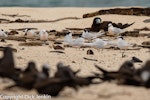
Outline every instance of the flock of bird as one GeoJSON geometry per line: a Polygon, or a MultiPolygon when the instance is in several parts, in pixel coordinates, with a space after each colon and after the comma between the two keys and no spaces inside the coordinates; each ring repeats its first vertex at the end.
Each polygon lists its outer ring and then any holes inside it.
{"type": "Polygon", "coordinates": [[[42,71],[39,71],[36,66],[35,62],[29,62],[27,66],[24,70],[17,68],[14,61],[13,53],[13,49],[9,47],[2,47],[4,55],[0,60],[0,77],[4,78],[8,78],[12,80],[15,84],[5,87],[4,90],[10,90],[11,88],[18,87],[28,90],[34,89],[40,94],[47,94],[53,96],[58,96],[61,91],[66,87],[70,87],[76,91],[80,88],[94,84],[100,84],[107,81],[111,83],[114,79],[119,84],[125,85],[142,86],[148,88],[150,88],[150,60],[145,63],[145,65],[141,66],[141,68],[136,69],[134,65],[134,61],[143,62],[137,59],[138,58],[133,57],[133,59],[125,62],[121,65],[118,71],[108,71],[104,69],[97,65],[94,66],[100,71],[100,73],[94,72],[91,73],[94,75],[84,77],[77,75],[80,71],[80,69],[76,71],[72,70],[69,65],[64,65],[63,63],[59,62],[57,65],[57,69],[53,76],[50,76],[50,73],[51,69],[49,65],[43,65],[42,67],[42,71]]]}
{"type": "Polygon", "coordinates": [[[76,90],[78,90],[78,86],[79,87],[87,86],[91,84],[97,84],[92,80],[98,77],[94,75],[92,76],[82,77],[77,75],[77,73],[81,70],[73,71],[67,64],[67,66],[62,63],[61,62],[57,64],[57,70],[52,78],[52,76],[50,76],[50,69],[49,65],[43,65],[42,70],[43,71],[38,71],[35,63],[33,62],[29,62],[27,66],[24,70],[17,68],[16,67],[15,62],[14,64],[13,52],[12,48],[8,47],[2,47],[4,55],[0,60],[0,76],[3,78],[8,78],[14,81],[16,83],[12,85],[5,88],[4,90],[8,90],[14,87],[18,87],[23,88],[29,90],[33,89],[37,90],[38,93],[43,94],[48,94],[52,96],[57,96],[61,90],[62,91],[67,86],[72,88],[76,90]]]}
{"type": "MultiPolygon", "coordinates": [[[[121,35],[121,34],[125,32],[123,29],[128,27],[135,23],[127,24],[122,24],[120,23],[116,24],[109,21],[105,21],[103,22],[102,23],[101,18],[97,17],[95,19],[94,17],[93,23],[91,27],[92,28],[85,28],[80,37],[75,39],[72,36],[73,33],[70,30],[69,32],[64,38],[64,44],[67,44],[71,46],[77,46],[75,47],[86,46],[93,47],[99,49],[103,49],[109,47],[117,47],[124,50],[124,51],[129,48],[127,47],[132,47],[132,45],[128,43],[124,39],[121,35]],[[105,35],[114,36],[118,38],[118,42],[108,40],[99,38],[102,37],[104,37],[105,35]],[[87,41],[87,42],[85,41],[86,39],[87,41]]],[[[42,41],[47,41],[49,37],[49,36],[48,32],[44,29],[40,31],[39,34],[38,38],[42,41]]],[[[25,36],[30,39],[34,39],[35,38],[37,34],[34,30],[28,29],[27,29],[23,32],[25,32],[25,36]]],[[[0,30],[0,37],[8,37],[7,33],[3,30],[0,30]]],[[[125,52],[122,52],[122,57],[124,53],[125,52]]]]}
{"type": "MultiPolygon", "coordinates": [[[[117,47],[122,50],[122,49],[127,51],[128,47],[132,47],[134,45],[129,44],[128,42],[124,40],[123,36],[120,35],[125,32],[123,29],[116,27],[113,26],[113,23],[109,22],[110,23],[103,23],[105,24],[104,26],[107,27],[107,32],[106,30],[105,32],[106,28],[100,29],[102,28],[98,28],[98,32],[93,32],[91,31],[95,25],[96,28],[97,25],[101,26],[103,25],[98,25],[100,24],[104,24],[102,23],[100,18],[96,18],[93,20],[93,24],[91,28],[92,29],[84,29],[84,30],[81,35],[81,36],[75,39],[72,36],[72,34],[74,33],[70,32],[64,37],[64,43],[69,45],[72,46],[79,46],[77,47],[86,46],[91,47],[99,49],[102,49],[110,47],[117,47]],[[104,39],[99,38],[101,37],[104,37],[106,34],[110,36],[113,36],[117,38],[118,39],[117,41],[113,40],[112,41],[104,39]]],[[[127,26],[128,25],[128,27],[133,24],[133,23],[129,25],[127,24],[126,23],[126,27],[124,26],[123,28],[126,28],[127,26]]],[[[122,56],[124,53],[125,52],[122,52],[122,56]]]]}
{"type": "MultiPolygon", "coordinates": [[[[40,94],[48,94],[52,96],[58,96],[59,94],[65,87],[69,87],[77,91],[79,87],[88,86],[92,84],[98,84],[102,83],[106,81],[111,82],[114,80],[119,84],[127,85],[142,86],[149,88],[150,88],[150,61],[147,61],[145,65],[141,66],[141,68],[137,69],[134,66],[134,61],[130,60],[123,63],[120,67],[118,71],[108,71],[104,69],[97,65],[94,66],[100,71],[100,73],[92,72],[93,75],[84,77],[78,75],[79,71],[81,70],[74,71],[71,69],[69,65],[65,65],[61,62],[57,64],[57,69],[53,76],[50,76],[50,66],[48,65],[43,65],[42,67],[42,71],[39,71],[36,67],[36,66],[35,62],[29,62],[27,66],[24,70],[17,68],[14,61],[13,52],[12,48],[8,47],[2,47],[4,55],[0,60],[0,77],[4,78],[8,78],[14,81],[15,84],[12,85],[5,88],[5,90],[9,90],[10,88],[17,87],[23,88],[29,90],[34,89],[40,94]],[[95,81],[95,79],[97,79],[100,81],[95,81]]],[[[124,24],[124,25],[120,23],[116,24],[109,21],[107,22],[101,22],[101,18],[95,18],[91,27],[92,28],[87,28],[82,32],[81,36],[77,38],[73,38],[72,34],[73,34],[71,31],[65,36],[63,40],[64,44],[68,44],[68,45],[77,47],[86,46],[104,50],[102,49],[113,46],[117,46],[118,48],[126,50],[129,46],[130,47],[134,46],[125,41],[124,38],[120,35],[125,32],[123,29],[128,27],[134,24],[135,23],[128,24],[124,24]],[[117,38],[117,42],[104,39],[100,38],[106,35],[108,35],[113,36],[117,38]]],[[[47,31],[42,29],[39,33],[39,39],[42,41],[47,41],[49,35],[47,31]]],[[[36,35],[37,35],[35,31],[30,29],[26,29],[25,31],[25,35],[27,38],[34,39],[36,35]]],[[[3,30],[0,30],[0,37],[8,37],[7,33],[3,30]]],[[[134,60],[137,59],[133,58],[134,60]]]]}
{"type": "MultiPolygon", "coordinates": [[[[33,30],[29,29],[25,29],[25,31],[23,32],[25,32],[24,36],[25,36],[29,39],[34,39],[36,37],[37,33],[33,30]]],[[[48,32],[44,29],[42,30],[40,30],[39,35],[39,39],[42,41],[47,41],[48,39],[48,32]]],[[[7,38],[8,36],[6,31],[5,33],[5,31],[1,29],[0,32],[0,37],[2,37],[7,38]]]]}

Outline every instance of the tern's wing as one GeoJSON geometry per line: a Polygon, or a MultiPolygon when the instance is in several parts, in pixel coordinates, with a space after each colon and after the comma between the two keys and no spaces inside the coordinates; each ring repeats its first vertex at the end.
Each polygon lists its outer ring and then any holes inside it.
{"type": "Polygon", "coordinates": [[[107,41],[107,44],[110,46],[117,46],[117,42],[113,41],[107,41]]]}
{"type": "Polygon", "coordinates": [[[129,46],[131,44],[128,44],[124,39],[123,41],[122,39],[121,44],[125,46],[129,46]]]}
{"type": "Polygon", "coordinates": [[[134,24],[136,22],[134,22],[130,24],[126,23],[127,24],[118,23],[116,24],[117,23],[112,23],[113,26],[118,28],[123,29],[128,27],[134,24]]]}
{"type": "Polygon", "coordinates": [[[116,33],[123,33],[125,31],[119,28],[115,27],[114,27],[115,34],[116,33]]]}

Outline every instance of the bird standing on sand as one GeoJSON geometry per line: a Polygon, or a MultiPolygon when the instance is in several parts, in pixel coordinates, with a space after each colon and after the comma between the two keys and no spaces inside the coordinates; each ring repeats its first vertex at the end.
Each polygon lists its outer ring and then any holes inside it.
{"type": "Polygon", "coordinates": [[[107,46],[107,42],[101,39],[97,38],[93,45],[95,47],[101,49],[105,48],[107,46]]]}
{"type": "Polygon", "coordinates": [[[89,31],[85,29],[83,33],[82,32],[82,37],[89,40],[94,39],[103,35],[105,33],[100,32],[96,33],[92,33],[88,32],[89,31]]]}
{"type": "Polygon", "coordinates": [[[33,37],[37,34],[32,30],[30,29],[26,29],[25,32],[25,36],[26,34],[27,38],[35,38],[33,37]]]}
{"type": "Polygon", "coordinates": [[[93,42],[91,43],[83,43],[84,46],[88,46],[93,47],[99,50],[99,49],[103,50],[104,48],[108,47],[108,42],[98,38],[93,42]]]}
{"type": "Polygon", "coordinates": [[[84,40],[85,42],[84,38],[79,37],[79,38],[74,39],[70,44],[72,46],[80,46],[78,47],[83,46],[84,40]]]}
{"type": "Polygon", "coordinates": [[[92,73],[95,74],[97,76],[101,75],[100,76],[103,81],[109,81],[113,80],[118,79],[118,81],[124,80],[129,77],[127,76],[130,76],[131,77],[135,71],[135,69],[134,64],[130,61],[125,61],[120,67],[118,71],[108,71],[97,65],[94,66],[99,70],[99,71],[103,73],[103,74],[96,73],[92,73]]]}
{"type": "Polygon", "coordinates": [[[69,44],[71,41],[72,43],[73,38],[72,40],[72,33],[70,31],[64,38],[64,40],[63,38],[64,43],[69,44]]]}
{"type": "Polygon", "coordinates": [[[8,36],[4,30],[2,29],[0,29],[0,37],[8,37],[8,36]]]}
{"type": "Polygon", "coordinates": [[[80,37],[79,37],[75,39],[72,38],[72,33],[70,31],[69,34],[64,37],[64,43],[67,43],[68,45],[75,46],[79,46],[79,47],[83,45],[84,41],[85,41],[84,38],[80,37]]]}
{"type": "Polygon", "coordinates": [[[40,40],[43,41],[47,41],[48,39],[48,34],[44,28],[43,30],[41,30],[39,34],[40,36],[40,40]]]}
{"type": "Polygon", "coordinates": [[[116,36],[117,35],[118,36],[125,31],[121,29],[113,26],[110,22],[108,25],[108,35],[116,36]]]}
{"type": "Polygon", "coordinates": [[[127,43],[124,39],[123,37],[118,37],[118,47],[123,50],[124,50],[124,52],[122,52],[122,57],[124,57],[124,55],[123,55],[125,51],[125,50],[129,49],[127,48],[132,46],[132,45],[127,43]]]}

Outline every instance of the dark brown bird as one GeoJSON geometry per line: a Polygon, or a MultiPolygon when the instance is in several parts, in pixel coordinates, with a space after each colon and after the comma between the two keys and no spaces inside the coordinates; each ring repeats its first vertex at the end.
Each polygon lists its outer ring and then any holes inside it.
{"type": "Polygon", "coordinates": [[[65,88],[63,87],[69,86],[67,85],[71,83],[69,82],[73,82],[69,80],[71,79],[67,79],[55,78],[47,78],[43,80],[35,83],[34,85],[34,89],[36,89],[37,90],[39,94],[47,94],[53,96],[58,96],[60,92],[65,88]]]}
{"type": "Polygon", "coordinates": [[[133,62],[129,61],[125,61],[127,62],[124,62],[118,71],[111,71],[109,72],[103,69],[98,66],[95,66],[103,73],[101,74],[97,74],[96,72],[96,75],[100,75],[102,80],[105,81],[117,80],[118,84],[126,85],[139,86],[144,86],[148,88],[150,88],[150,84],[149,86],[150,80],[150,61],[147,61],[145,65],[143,67],[136,70],[134,67],[133,62]]]}
{"type": "Polygon", "coordinates": [[[132,77],[127,76],[125,80],[124,78],[124,83],[123,84],[127,85],[140,86],[144,86],[148,88],[150,88],[150,61],[147,61],[145,65],[141,68],[138,69],[133,72],[134,73],[132,77]]]}
{"type": "Polygon", "coordinates": [[[87,86],[91,84],[93,84],[95,83],[91,81],[96,78],[95,76],[87,77],[80,77],[75,75],[81,70],[79,70],[75,72],[70,69],[69,66],[62,65],[64,64],[62,63],[58,63],[57,66],[57,70],[54,76],[55,77],[49,78],[47,78],[43,80],[39,81],[35,83],[34,88],[39,92],[37,93],[44,94],[48,94],[52,96],[58,96],[60,92],[61,91],[65,88],[63,87],[69,86],[67,87],[72,87],[73,89],[78,90],[77,86],[78,88],[78,86],[82,87],[83,86],[87,86]]]}
{"type": "Polygon", "coordinates": [[[75,82],[74,81],[75,75],[80,72],[80,69],[76,71],[74,71],[70,68],[69,67],[69,66],[62,65],[64,64],[60,62],[60,63],[57,64],[57,70],[55,74],[54,75],[55,78],[58,78],[66,80],[67,78],[67,80],[71,80],[69,83],[71,84],[68,84],[68,86],[74,88],[76,90],[77,90],[77,86],[75,82]]]}
{"type": "Polygon", "coordinates": [[[83,77],[77,76],[77,73],[81,70],[77,70],[75,73],[71,68],[70,70],[69,66],[65,66],[61,63],[58,63],[57,68],[58,69],[56,73],[55,72],[55,77],[63,79],[71,79],[70,83],[72,84],[68,84],[69,86],[75,88],[77,86],[87,86],[91,84],[97,84],[97,82],[93,82],[94,79],[99,77],[95,76],[91,76],[83,77]]]}
{"type": "Polygon", "coordinates": [[[136,75],[136,78],[141,79],[140,81],[141,85],[146,87],[149,88],[150,88],[150,60],[149,60],[144,64],[146,65],[142,66],[142,68],[137,69],[136,73],[135,77],[136,75]]]}
{"type": "Polygon", "coordinates": [[[17,84],[7,87],[6,89],[12,88],[13,87],[17,87],[15,86],[19,87],[29,90],[33,88],[34,84],[39,83],[37,82],[41,82],[49,77],[49,67],[47,65],[43,65],[42,67],[42,71],[40,72],[37,70],[36,65],[35,63],[31,61],[30,63],[29,61],[27,68],[23,71],[22,72],[20,75],[20,76],[17,81],[14,82],[17,84]]]}
{"type": "Polygon", "coordinates": [[[113,26],[118,28],[123,29],[128,27],[134,24],[136,22],[134,22],[130,24],[126,23],[127,24],[118,23],[114,23],[110,21],[104,21],[102,22],[101,18],[97,17],[95,19],[94,17],[93,23],[90,29],[90,31],[97,32],[99,32],[101,30],[108,31],[108,24],[111,23],[112,23],[113,26]]]}
{"type": "Polygon", "coordinates": [[[143,67],[143,69],[147,71],[146,74],[147,74],[146,78],[147,78],[145,83],[145,87],[150,88],[150,61],[149,59],[143,67]]]}
{"type": "Polygon", "coordinates": [[[131,76],[132,77],[135,71],[134,65],[131,61],[127,61],[125,62],[121,65],[121,66],[118,71],[111,71],[109,72],[102,68],[96,65],[94,66],[97,68],[103,73],[101,74],[94,73],[97,75],[100,75],[102,80],[105,81],[109,81],[117,79],[123,79],[129,76],[131,76]]]}
{"type": "Polygon", "coordinates": [[[135,72],[135,68],[133,62],[129,61],[125,61],[120,67],[118,71],[121,73],[125,74],[129,74],[129,75],[135,72]]]}
{"type": "Polygon", "coordinates": [[[38,71],[36,68],[36,66],[34,62],[29,62],[27,68],[23,71],[22,72],[19,77],[15,82],[15,84],[7,87],[4,89],[9,89],[15,87],[19,87],[30,90],[31,88],[32,90],[33,86],[35,83],[37,79],[36,79],[39,72],[38,71]]]}
{"type": "Polygon", "coordinates": [[[81,70],[79,70],[75,72],[70,68],[68,67],[70,66],[64,66],[63,63],[62,64],[61,62],[57,64],[57,71],[54,76],[57,78],[62,78],[63,79],[75,77],[73,76],[75,75],[81,70]]]}
{"type": "Polygon", "coordinates": [[[50,66],[46,64],[42,66],[42,73],[47,77],[51,76],[50,75],[50,66]]]}
{"type": "Polygon", "coordinates": [[[76,86],[73,84],[74,80],[73,82],[72,77],[74,77],[74,73],[75,74],[79,72],[73,72],[68,66],[64,66],[63,63],[58,63],[57,66],[57,70],[54,76],[55,77],[45,78],[38,78],[38,79],[34,85],[34,88],[39,92],[37,93],[44,94],[48,94],[52,96],[56,96],[59,95],[60,91],[61,91],[65,88],[64,87],[68,86],[73,88],[76,89],[76,86]]]}
{"type": "Polygon", "coordinates": [[[0,60],[0,75],[1,77],[5,77],[9,78],[13,80],[16,80],[18,78],[21,71],[21,69],[17,68],[15,68],[15,65],[13,55],[13,49],[9,47],[3,47],[4,51],[3,52],[3,56],[0,60]]]}

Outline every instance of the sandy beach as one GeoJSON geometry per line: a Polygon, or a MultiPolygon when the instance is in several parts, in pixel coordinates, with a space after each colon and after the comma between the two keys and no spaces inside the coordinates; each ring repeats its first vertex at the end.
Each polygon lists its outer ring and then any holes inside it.
{"type": "MultiPolygon", "coordinates": [[[[24,69],[29,61],[35,61],[40,71],[42,65],[46,63],[51,65],[51,75],[56,71],[56,64],[61,61],[65,63],[66,65],[70,65],[73,70],[81,69],[79,75],[84,76],[88,75],[92,75],[91,72],[95,72],[99,71],[93,66],[96,64],[101,66],[106,69],[111,70],[118,70],[119,66],[125,61],[130,60],[134,55],[144,61],[143,63],[136,63],[135,65],[138,69],[146,60],[150,59],[150,55],[149,50],[145,48],[141,48],[140,50],[129,50],[125,52],[126,57],[122,59],[121,55],[120,50],[107,49],[102,51],[102,53],[93,48],[90,48],[94,51],[94,55],[87,55],[86,52],[89,48],[80,49],[66,47],[64,51],[66,54],[51,53],[49,52],[55,49],[51,48],[52,42],[48,41],[49,45],[37,46],[19,46],[20,41],[6,40],[6,43],[0,42],[0,46],[6,46],[11,45],[11,47],[16,48],[18,52],[14,52],[15,62],[17,67],[24,69]],[[99,60],[97,61],[89,61],[82,58],[85,57],[90,58],[99,60]]],[[[4,29],[6,31],[11,31],[8,29],[29,28],[38,28],[38,30],[44,29],[49,30],[55,30],[60,31],[66,28],[82,28],[91,27],[94,17],[88,18],[83,19],[82,16],[87,13],[94,12],[105,8],[17,8],[13,7],[9,8],[2,7],[4,8],[0,8],[0,18],[8,19],[11,20],[15,20],[19,18],[27,20],[53,20],[66,17],[77,17],[82,19],[72,19],[65,20],[49,23],[10,23],[6,24],[4,23],[0,23],[0,29],[4,29]],[[12,14],[27,15],[31,17],[14,17],[4,16],[1,14],[12,14]]],[[[52,98],[52,100],[110,100],[149,100],[150,96],[150,90],[143,87],[125,86],[117,85],[114,83],[110,83],[104,82],[106,83],[96,85],[92,85],[88,87],[82,88],[77,92],[72,89],[68,88],[61,92],[60,96],[56,98],[52,98]]],[[[100,15],[99,17],[104,21],[111,21],[117,23],[121,22],[122,23],[129,23],[136,22],[133,25],[125,29],[125,31],[131,31],[136,28],[150,27],[150,23],[143,23],[144,20],[150,18],[147,16],[142,16],[120,15],[100,15]]],[[[19,94],[22,95],[36,95],[37,93],[35,90],[29,91],[17,88],[14,88],[8,91],[6,90],[1,90],[5,87],[13,83],[9,80],[2,81],[4,80],[0,79],[0,94],[11,95],[15,95],[19,94]]],[[[128,36],[124,38],[130,43],[135,43],[139,45],[143,42],[150,40],[150,38],[142,37],[130,37],[128,36]]],[[[23,35],[25,33],[19,30],[19,35],[23,35]]],[[[63,38],[62,36],[61,38],[56,38],[61,41],[63,38]]],[[[112,39],[112,37],[105,37],[109,39],[112,39]]],[[[2,52],[0,52],[1,58],[2,56],[2,52]]],[[[146,30],[141,32],[146,33],[146,30]]],[[[53,35],[49,35],[50,38],[53,35]]]]}

